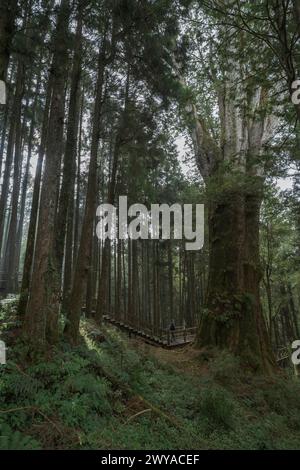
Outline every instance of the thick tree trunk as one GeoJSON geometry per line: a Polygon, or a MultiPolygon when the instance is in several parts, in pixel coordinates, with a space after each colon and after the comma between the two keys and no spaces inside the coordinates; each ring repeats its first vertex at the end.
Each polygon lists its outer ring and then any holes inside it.
{"type": "Polygon", "coordinates": [[[208,289],[205,313],[202,318],[197,340],[199,346],[215,346],[229,351],[240,356],[249,367],[256,370],[272,370],[275,366],[274,359],[268,343],[267,334],[261,307],[259,293],[260,275],[259,248],[259,213],[261,201],[260,192],[245,195],[241,189],[224,191],[216,203],[211,204],[209,218],[209,227],[210,251],[208,289]]]}
{"type": "Polygon", "coordinates": [[[18,313],[20,316],[25,315],[29,292],[34,251],[36,228],[38,213],[42,172],[43,162],[48,130],[49,114],[50,104],[52,93],[52,77],[50,76],[48,81],[44,111],[40,143],[36,168],[34,182],[30,217],[24,263],[23,272],[18,309],[18,313]]]}
{"type": "Polygon", "coordinates": [[[45,346],[46,339],[51,343],[56,341],[58,333],[58,298],[55,298],[53,291],[47,287],[53,285],[53,276],[56,276],[56,270],[54,252],[55,221],[57,197],[57,184],[59,180],[60,172],[63,131],[65,96],[65,81],[67,69],[68,53],[67,45],[70,10],[68,0],[62,0],[58,16],[55,37],[55,50],[52,69],[53,79],[52,98],[50,110],[49,125],[45,169],[41,195],[33,272],[30,293],[25,316],[24,329],[30,340],[34,349],[45,346]]]}

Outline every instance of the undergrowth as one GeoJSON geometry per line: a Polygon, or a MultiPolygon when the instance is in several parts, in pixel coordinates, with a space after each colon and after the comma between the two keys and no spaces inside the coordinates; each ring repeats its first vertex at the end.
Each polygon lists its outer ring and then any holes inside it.
{"type": "Polygon", "coordinates": [[[88,321],[82,323],[82,345],[72,349],[63,341],[39,362],[31,363],[24,360],[26,347],[12,330],[16,327],[14,303],[10,302],[2,307],[1,335],[8,343],[8,363],[0,368],[0,449],[236,449],[300,449],[300,385],[295,379],[282,376],[274,378],[255,377],[243,372],[236,358],[224,353],[210,361],[202,374],[178,371],[171,365],[167,365],[131,346],[130,340],[113,329],[104,329],[104,341],[98,342],[88,321]]]}

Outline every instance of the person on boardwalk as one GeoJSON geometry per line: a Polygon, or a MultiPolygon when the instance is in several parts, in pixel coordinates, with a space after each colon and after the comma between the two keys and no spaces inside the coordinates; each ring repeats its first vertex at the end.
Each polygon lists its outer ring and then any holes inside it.
{"type": "Polygon", "coordinates": [[[176,320],[172,319],[170,325],[169,330],[170,328],[170,335],[171,343],[174,342],[175,342],[175,329],[176,331],[175,321],[176,320]]]}

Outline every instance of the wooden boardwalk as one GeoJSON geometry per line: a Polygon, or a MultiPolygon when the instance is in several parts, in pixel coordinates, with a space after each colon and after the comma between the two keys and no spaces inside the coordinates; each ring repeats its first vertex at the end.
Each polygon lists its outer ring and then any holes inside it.
{"type": "MultiPolygon", "coordinates": [[[[190,344],[194,341],[196,334],[196,327],[189,328],[177,327],[174,333],[174,337],[172,340],[170,330],[166,329],[162,329],[155,334],[153,332],[149,327],[142,327],[138,328],[135,326],[115,318],[111,312],[106,312],[103,316],[103,320],[123,331],[128,333],[129,337],[139,337],[145,341],[146,343],[168,349],[172,349],[181,347],[190,344]]],[[[289,348],[286,346],[278,349],[275,354],[276,355],[276,359],[281,368],[287,368],[290,364],[290,355],[289,348]]],[[[83,312],[85,311],[85,307],[82,308],[83,312]]]]}
{"type": "Polygon", "coordinates": [[[107,314],[102,317],[105,321],[115,326],[124,331],[128,332],[129,336],[137,336],[141,337],[144,341],[161,347],[168,348],[174,348],[186,345],[190,343],[194,340],[195,336],[195,332],[190,331],[195,329],[188,328],[185,333],[183,327],[178,327],[174,332],[174,339],[172,339],[170,334],[167,330],[163,330],[156,335],[150,332],[145,331],[142,329],[138,329],[114,318],[107,314]]]}
{"type": "MultiPolygon", "coordinates": [[[[181,347],[190,344],[194,340],[196,332],[196,327],[189,328],[179,327],[176,328],[173,336],[169,329],[161,329],[155,333],[148,327],[143,326],[138,328],[134,325],[115,318],[111,312],[106,312],[103,316],[103,320],[123,331],[128,333],[129,337],[141,337],[146,343],[165,348],[170,349],[181,347]]],[[[83,312],[86,310],[83,306],[83,312]]]]}

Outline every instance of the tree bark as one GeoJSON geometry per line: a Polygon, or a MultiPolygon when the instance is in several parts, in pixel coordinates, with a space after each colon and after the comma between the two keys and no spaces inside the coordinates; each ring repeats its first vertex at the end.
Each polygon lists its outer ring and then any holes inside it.
{"type": "Polygon", "coordinates": [[[14,163],[13,180],[13,184],[11,200],[11,216],[8,233],[8,241],[5,256],[4,271],[7,277],[6,293],[15,293],[17,287],[15,283],[16,275],[15,270],[17,234],[18,210],[18,205],[21,179],[22,159],[22,99],[24,91],[23,79],[25,78],[24,64],[21,64],[22,69],[21,76],[22,84],[18,101],[18,105],[17,114],[13,117],[16,121],[15,138],[14,163]]]}
{"type": "Polygon", "coordinates": [[[202,318],[197,338],[198,346],[215,346],[221,349],[226,349],[242,358],[243,362],[256,371],[263,369],[271,371],[275,368],[275,362],[270,348],[260,302],[259,287],[261,276],[259,254],[259,213],[262,198],[260,184],[257,182],[257,191],[249,194],[236,188],[223,192],[218,201],[211,204],[209,218],[209,227],[210,249],[208,287],[205,313],[202,318]]]}
{"type": "Polygon", "coordinates": [[[85,209],[81,235],[77,259],[72,289],[70,297],[69,310],[67,314],[67,319],[64,331],[65,335],[70,342],[74,344],[78,343],[80,318],[83,298],[85,292],[88,273],[91,265],[91,244],[96,208],[97,184],[97,162],[101,123],[102,96],[103,92],[104,74],[106,63],[105,59],[106,51],[106,38],[104,37],[102,46],[98,60],[98,74],[96,88],[96,96],[93,117],[93,124],[90,161],[89,168],[87,193],[85,205],[85,209]]]}
{"type": "Polygon", "coordinates": [[[63,176],[59,202],[59,208],[56,222],[55,255],[57,259],[58,272],[57,273],[57,286],[52,286],[60,291],[60,282],[62,266],[64,255],[64,251],[67,222],[67,215],[72,211],[72,207],[74,203],[74,190],[76,171],[76,159],[77,141],[79,118],[80,88],[81,72],[82,50],[82,9],[79,4],[77,24],[75,39],[75,46],[71,79],[70,101],[69,106],[67,135],[65,152],[64,157],[63,176]]]}
{"type": "Polygon", "coordinates": [[[294,12],[295,19],[295,23],[297,27],[299,36],[300,36],[300,0],[293,0],[294,12]]]}
{"type": "Polygon", "coordinates": [[[30,217],[24,262],[23,272],[18,309],[18,314],[21,316],[25,315],[28,300],[34,252],[36,230],[40,193],[43,163],[47,138],[48,132],[49,114],[52,91],[52,77],[51,74],[48,80],[45,103],[43,115],[43,121],[38,156],[35,174],[32,199],[30,217]]]}
{"type": "Polygon", "coordinates": [[[0,7],[0,80],[6,82],[7,70],[10,56],[11,52],[11,45],[13,37],[14,31],[15,19],[17,11],[17,0],[1,0],[0,7]]]}
{"type": "Polygon", "coordinates": [[[53,78],[52,97],[50,111],[48,137],[45,162],[45,171],[42,185],[34,261],[31,285],[24,323],[24,329],[34,350],[45,347],[46,340],[52,343],[57,340],[58,330],[58,299],[52,289],[47,288],[53,285],[53,276],[56,276],[56,269],[54,253],[55,218],[56,214],[57,192],[57,184],[60,174],[64,116],[65,94],[65,79],[67,71],[68,53],[67,43],[70,12],[69,0],[62,0],[57,19],[57,25],[55,35],[53,65],[51,71],[53,78]]]}
{"type": "Polygon", "coordinates": [[[25,215],[25,211],[26,197],[28,185],[30,164],[33,150],[34,146],[34,134],[36,123],[36,109],[38,100],[39,90],[39,84],[36,84],[35,99],[33,104],[32,117],[29,134],[28,140],[27,157],[25,172],[22,184],[21,198],[20,209],[20,216],[18,224],[17,238],[17,242],[16,265],[16,269],[18,273],[19,267],[21,247],[22,242],[23,228],[24,219],[25,215]]]}
{"type": "Polygon", "coordinates": [[[3,177],[3,181],[0,202],[0,249],[1,251],[3,240],[3,235],[5,219],[5,210],[7,202],[9,190],[9,185],[11,169],[12,165],[15,146],[16,132],[17,125],[18,119],[15,119],[20,113],[22,98],[23,96],[24,86],[23,82],[24,78],[24,68],[23,64],[19,61],[16,79],[16,86],[15,93],[13,101],[12,110],[12,117],[10,125],[6,154],[5,167],[3,177]]]}

